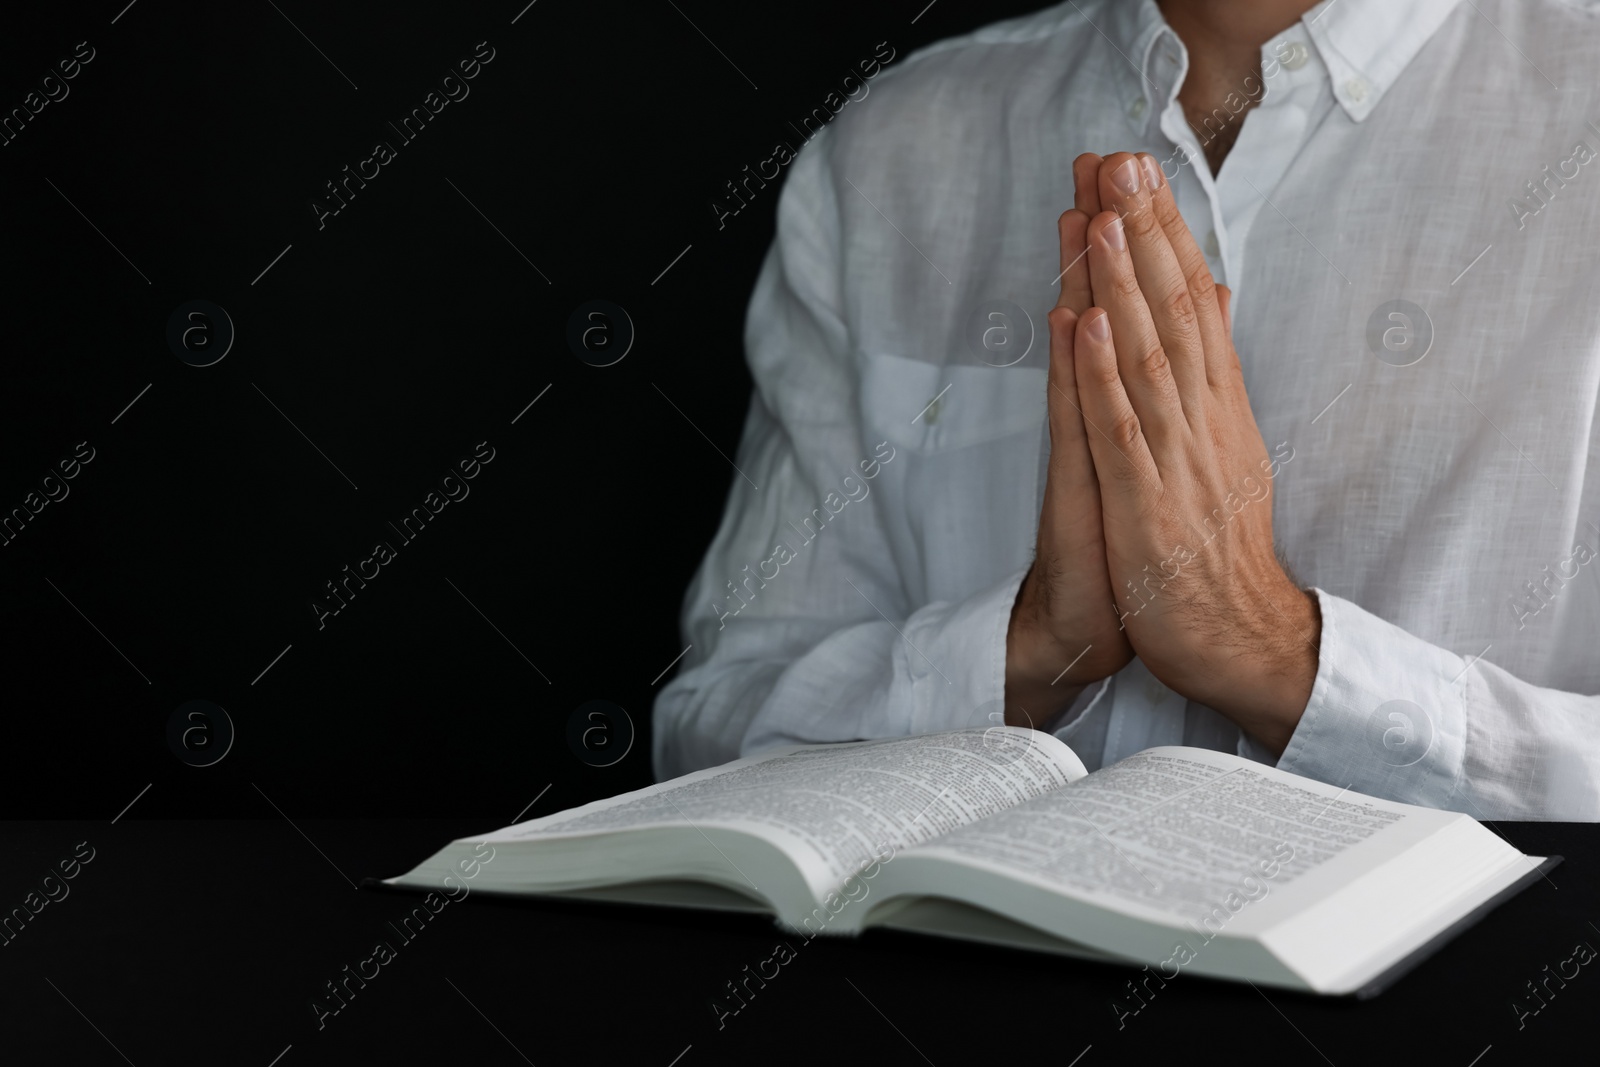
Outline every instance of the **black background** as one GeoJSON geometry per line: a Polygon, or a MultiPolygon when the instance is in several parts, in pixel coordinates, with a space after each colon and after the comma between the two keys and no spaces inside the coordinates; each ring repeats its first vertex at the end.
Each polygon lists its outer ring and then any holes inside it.
{"type": "Polygon", "coordinates": [[[20,506],[58,460],[86,440],[95,457],[0,553],[0,599],[5,609],[6,811],[10,816],[112,818],[149,784],[129,817],[377,816],[468,815],[506,823],[546,788],[535,815],[648,784],[653,681],[681,651],[676,619],[686,584],[720,517],[748,396],[741,341],[745,306],[773,229],[777,181],[719,228],[711,198],[756,164],[884,41],[897,54],[1041,4],[816,3],[772,10],[685,0],[641,3],[229,4],[113,0],[36,6],[0,34],[0,108],[8,113],[85,40],[95,55],[0,153],[8,383],[0,393],[0,515],[20,506]],[[237,733],[225,758],[207,768],[184,765],[166,743],[167,717],[196,698],[224,707],[237,733]],[[608,768],[586,766],[566,741],[573,710],[596,698],[622,706],[638,732],[628,756],[608,768]],[[595,298],[623,306],[638,335],[625,359],[606,368],[580,362],[565,340],[570,316],[595,298]],[[169,316],[194,298],[222,306],[237,332],[227,357],[203,369],[181,362],[165,340],[169,316]],[[412,544],[402,545],[389,529],[485,439],[496,457],[412,544]],[[389,130],[484,40],[495,56],[410,144],[389,130]],[[399,557],[320,629],[311,602],[384,539],[399,557]],[[320,227],[311,202],[383,139],[397,157],[320,227]]]}

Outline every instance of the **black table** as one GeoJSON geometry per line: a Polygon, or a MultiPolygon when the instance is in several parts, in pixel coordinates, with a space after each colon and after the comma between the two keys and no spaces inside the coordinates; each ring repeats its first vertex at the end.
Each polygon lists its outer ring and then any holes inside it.
{"type": "Polygon", "coordinates": [[[446,905],[410,940],[396,928],[421,898],[356,889],[362,877],[400,874],[449,839],[494,829],[486,821],[145,820],[4,823],[0,910],[24,906],[29,890],[86,840],[94,857],[0,949],[0,1044],[7,1064],[216,1064],[293,1067],[315,1064],[643,1064],[657,1067],[768,1063],[1048,1063],[1060,1067],[1185,1061],[1360,1065],[1403,1063],[1490,1067],[1593,1055],[1593,1022],[1600,1007],[1600,963],[1589,963],[1563,985],[1551,976],[1579,942],[1600,948],[1600,825],[1500,824],[1495,828],[1526,853],[1565,855],[1566,862],[1372,1001],[1328,1000],[1181,975],[1138,1006],[1125,989],[1136,970],[879,931],[855,941],[802,941],[794,958],[720,1025],[710,1003],[773,954],[778,932],[756,917],[610,905],[513,902],[480,894],[446,905]],[[311,999],[336,1008],[325,983],[346,981],[343,1010],[319,1018],[311,999]],[[368,963],[379,940],[395,950],[388,962],[368,963]]]}

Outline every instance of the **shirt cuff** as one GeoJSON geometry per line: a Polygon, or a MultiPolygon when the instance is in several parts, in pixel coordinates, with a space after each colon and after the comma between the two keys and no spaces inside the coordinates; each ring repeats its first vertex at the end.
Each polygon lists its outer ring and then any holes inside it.
{"type": "Polygon", "coordinates": [[[1116,674],[1112,674],[1086,685],[1070,705],[1040,727],[1065,741],[1068,737],[1077,732],[1075,728],[1084,722],[1088,715],[1109,691],[1116,674]]]}
{"type": "Polygon", "coordinates": [[[1007,638],[1013,606],[1029,567],[1025,566],[993,585],[956,604],[934,604],[917,611],[905,624],[904,641],[896,643],[895,660],[911,681],[908,732],[915,734],[1003,724],[1007,638]]]}
{"type": "Polygon", "coordinates": [[[1343,599],[1316,588],[1322,621],[1318,668],[1311,697],[1277,767],[1281,769],[1377,797],[1437,808],[1447,807],[1463,772],[1467,713],[1458,682],[1470,665],[1467,660],[1421,639],[1343,599]]]}

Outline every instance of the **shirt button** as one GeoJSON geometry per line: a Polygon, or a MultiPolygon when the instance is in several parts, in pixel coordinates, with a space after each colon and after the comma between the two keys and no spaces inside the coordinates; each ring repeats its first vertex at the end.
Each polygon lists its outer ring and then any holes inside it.
{"type": "Polygon", "coordinates": [[[1128,112],[1131,118],[1136,121],[1142,118],[1147,106],[1147,101],[1145,97],[1141,96],[1132,101],[1129,107],[1128,112]]]}
{"type": "Polygon", "coordinates": [[[1309,57],[1309,50],[1303,42],[1297,40],[1288,43],[1281,60],[1282,67],[1291,71],[1299,69],[1304,66],[1309,57]]]}
{"type": "Polygon", "coordinates": [[[1351,102],[1359,104],[1367,96],[1369,87],[1366,81],[1360,78],[1354,78],[1344,83],[1344,91],[1351,102]]]}
{"type": "Polygon", "coordinates": [[[1220,254],[1220,248],[1217,236],[1214,230],[1210,230],[1207,234],[1204,240],[1203,245],[1205,251],[1208,256],[1215,258],[1220,254]]]}
{"type": "Polygon", "coordinates": [[[941,406],[941,398],[937,398],[927,407],[924,417],[924,422],[929,425],[936,424],[941,406]]]}

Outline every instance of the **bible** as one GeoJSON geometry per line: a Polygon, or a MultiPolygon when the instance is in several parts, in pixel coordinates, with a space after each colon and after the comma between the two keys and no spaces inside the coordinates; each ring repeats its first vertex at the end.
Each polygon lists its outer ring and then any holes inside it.
{"type": "Polygon", "coordinates": [[[799,936],[850,935],[881,927],[1157,968],[1165,978],[1184,972],[1317,993],[1371,996],[1560,859],[1526,856],[1468,815],[1370,798],[1225,753],[1184,747],[1152,748],[1089,774],[1067,744],[1039,731],[1000,726],[893,739],[785,748],[448,844],[408,873],[378,884],[427,891],[470,870],[474,888],[486,892],[762,912],[799,936]]]}

